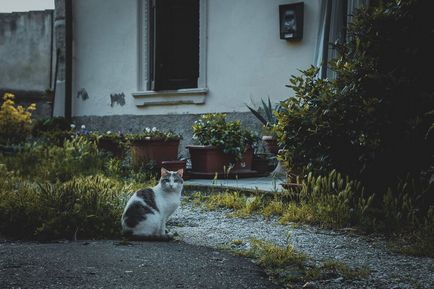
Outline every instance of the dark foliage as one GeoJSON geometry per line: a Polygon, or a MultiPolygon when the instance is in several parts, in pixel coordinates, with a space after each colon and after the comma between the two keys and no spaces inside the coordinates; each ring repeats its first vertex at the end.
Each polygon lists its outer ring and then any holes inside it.
{"type": "Polygon", "coordinates": [[[295,95],[282,103],[282,109],[278,114],[278,125],[277,130],[281,143],[287,150],[286,158],[290,166],[302,167],[307,166],[309,170],[319,173],[324,173],[334,168],[343,173],[359,180],[371,191],[380,192],[409,175],[426,180],[433,161],[434,135],[428,131],[433,122],[434,98],[434,83],[428,70],[432,68],[434,63],[434,44],[433,22],[434,18],[430,16],[430,1],[385,1],[377,6],[358,10],[354,15],[347,42],[334,44],[339,56],[330,62],[330,68],[337,73],[336,79],[332,80],[316,78],[318,70],[313,67],[303,72],[301,77],[292,76],[289,86],[295,91],[295,95]]]}

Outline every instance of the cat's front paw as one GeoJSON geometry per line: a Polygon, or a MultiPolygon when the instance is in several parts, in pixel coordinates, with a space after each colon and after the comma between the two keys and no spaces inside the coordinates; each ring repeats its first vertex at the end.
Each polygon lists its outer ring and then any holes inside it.
{"type": "Polygon", "coordinates": [[[169,232],[168,234],[165,235],[171,240],[172,240],[179,236],[179,234],[175,231],[176,232],[171,233],[173,232],[169,232]]]}
{"type": "Polygon", "coordinates": [[[167,228],[165,231],[166,236],[168,234],[173,234],[174,236],[178,236],[178,233],[176,231],[172,233],[172,231],[169,231],[167,228]]]}

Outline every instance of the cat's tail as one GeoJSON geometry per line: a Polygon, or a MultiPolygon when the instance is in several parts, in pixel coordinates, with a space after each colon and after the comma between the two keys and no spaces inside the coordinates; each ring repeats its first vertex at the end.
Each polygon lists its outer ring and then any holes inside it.
{"type": "Polygon", "coordinates": [[[133,234],[129,232],[125,232],[123,235],[123,237],[130,241],[150,241],[167,242],[172,240],[175,238],[172,236],[167,234],[162,236],[155,236],[137,235],[133,235],[133,234]]]}

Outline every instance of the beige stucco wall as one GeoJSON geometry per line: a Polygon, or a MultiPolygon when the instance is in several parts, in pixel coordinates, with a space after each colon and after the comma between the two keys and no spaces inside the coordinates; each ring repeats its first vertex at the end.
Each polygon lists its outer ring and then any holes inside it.
{"type": "Polygon", "coordinates": [[[73,12],[74,16],[74,71],[73,112],[74,116],[127,114],[140,115],[246,111],[245,103],[259,103],[260,99],[269,97],[276,102],[290,96],[290,90],[285,86],[291,74],[298,74],[297,69],[306,68],[314,62],[317,35],[319,26],[318,20],[320,0],[305,0],[304,29],[303,41],[293,43],[279,39],[278,6],[298,1],[262,0],[200,0],[207,3],[207,30],[206,73],[208,92],[205,104],[199,105],[190,105],[151,106],[144,108],[137,108],[131,93],[138,91],[139,64],[138,41],[138,25],[142,25],[142,21],[138,18],[138,0],[119,1],[115,0],[75,0],[73,12]],[[125,105],[111,104],[110,94],[125,94],[125,105]],[[86,89],[89,98],[77,97],[78,90],[86,89]]]}

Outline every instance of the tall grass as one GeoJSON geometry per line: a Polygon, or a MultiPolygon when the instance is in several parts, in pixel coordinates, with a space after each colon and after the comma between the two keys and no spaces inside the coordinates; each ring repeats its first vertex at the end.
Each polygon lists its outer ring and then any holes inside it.
{"type": "Polygon", "coordinates": [[[98,238],[118,238],[120,233],[120,216],[129,194],[139,188],[149,185],[150,180],[147,173],[132,171],[128,165],[128,160],[119,160],[111,158],[98,150],[95,143],[83,137],[78,136],[64,141],[63,146],[58,146],[35,142],[26,144],[12,154],[0,154],[0,234],[11,238],[47,240],[55,239],[98,238]]]}
{"type": "Polygon", "coordinates": [[[99,175],[95,176],[83,176],[75,177],[68,181],[55,183],[27,180],[13,173],[2,171],[0,178],[0,232],[4,235],[11,238],[44,240],[57,239],[115,238],[120,236],[120,218],[123,208],[130,193],[139,188],[140,184],[129,184],[99,175]]]}

